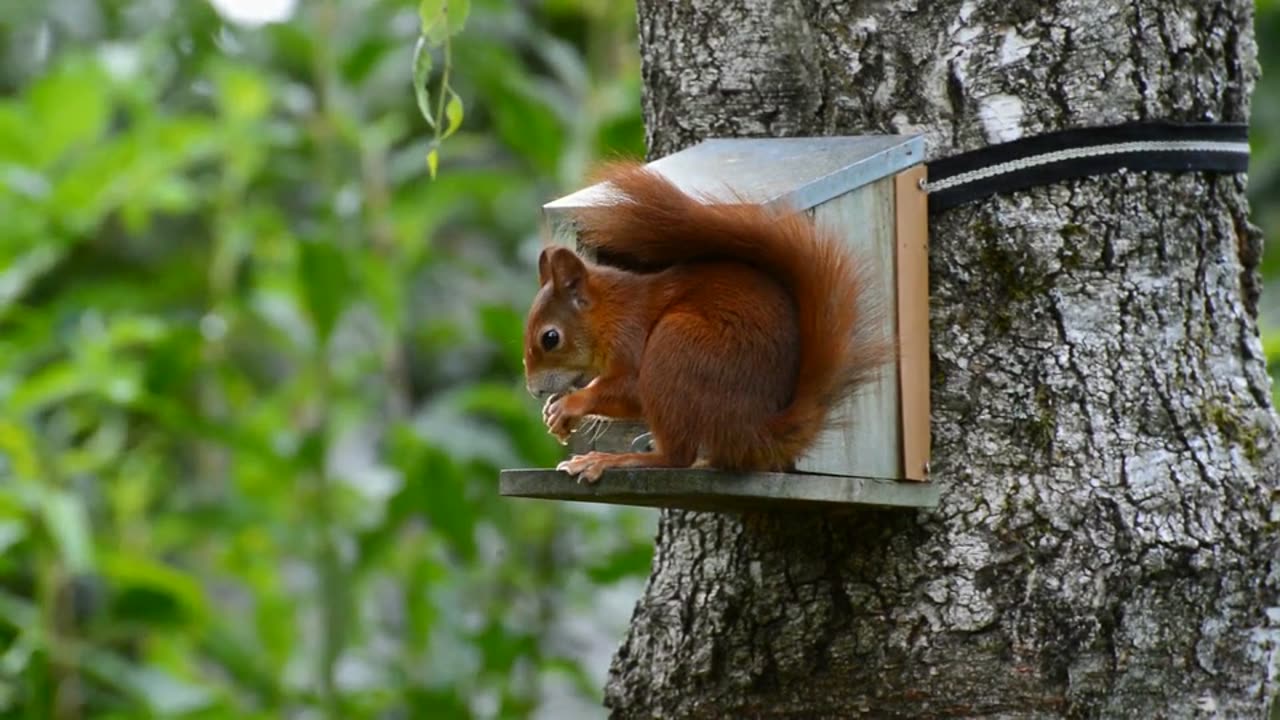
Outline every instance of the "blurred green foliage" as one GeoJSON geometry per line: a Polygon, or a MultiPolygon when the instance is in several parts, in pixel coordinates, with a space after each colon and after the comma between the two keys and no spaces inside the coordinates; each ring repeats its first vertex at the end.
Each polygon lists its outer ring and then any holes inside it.
{"type": "MultiPolygon", "coordinates": [[[[647,512],[502,500],[495,494],[498,468],[551,465],[560,455],[521,384],[522,313],[534,289],[538,205],[578,184],[585,166],[604,153],[643,153],[633,9],[608,1],[477,2],[450,50],[451,91],[468,102],[467,122],[441,145],[439,178],[430,181],[426,157],[437,137],[414,100],[413,69],[420,4],[401,0],[316,0],[299,4],[289,21],[252,27],[226,21],[209,3],[194,0],[10,0],[0,5],[0,402],[0,717],[522,717],[596,705],[605,668],[580,627],[617,583],[647,571],[653,519],[647,512]]],[[[429,81],[438,89],[445,63],[437,62],[429,81]]]]}
{"type": "MultiPolygon", "coordinates": [[[[421,4],[404,0],[301,1],[288,21],[257,26],[229,22],[204,0],[8,0],[0,5],[0,470],[0,718],[593,717],[610,652],[650,558],[653,515],[644,511],[500,500],[494,491],[499,467],[547,466],[560,456],[521,385],[520,335],[538,247],[537,206],[578,185],[586,168],[601,156],[643,154],[633,6],[608,0],[475,1],[446,62],[414,60],[421,4]],[[439,148],[439,177],[429,178],[427,155],[453,124],[448,107],[455,96],[467,118],[439,148]],[[436,92],[420,105],[414,72],[436,92]]],[[[1280,81],[1267,74],[1255,99],[1255,215],[1273,238],[1280,227],[1280,81]]],[[[1280,6],[1259,2],[1259,40],[1265,67],[1280,67],[1280,6]]],[[[1280,272],[1280,253],[1268,252],[1267,273],[1280,272]]]]}
{"type": "Polygon", "coordinates": [[[1265,246],[1262,268],[1264,287],[1260,321],[1264,344],[1273,381],[1272,396],[1275,403],[1280,406],[1280,384],[1274,381],[1280,377],[1280,249],[1277,245],[1280,238],[1280,0],[1256,0],[1255,30],[1262,77],[1253,96],[1251,124],[1251,157],[1249,179],[1249,195],[1253,219],[1263,230],[1265,246]]]}

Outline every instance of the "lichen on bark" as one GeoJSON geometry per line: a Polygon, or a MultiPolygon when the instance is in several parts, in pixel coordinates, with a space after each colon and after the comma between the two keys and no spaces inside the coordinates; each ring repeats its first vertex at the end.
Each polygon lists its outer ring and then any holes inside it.
{"type": "MultiPolygon", "coordinates": [[[[1263,717],[1266,698],[1275,692],[1280,595],[1277,490],[1280,448],[1255,315],[1260,237],[1248,222],[1243,178],[1208,174],[1128,173],[1055,184],[960,207],[931,219],[931,312],[934,478],[943,485],[942,503],[933,513],[859,511],[845,517],[782,514],[743,516],[664,511],[651,576],[612,668],[605,701],[615,717],[1263,717]]],[[[710,136],[776,136],[920,132],[934,157],[1049,130],[1138,119],[1244,121],[1256,71],[1249,0],[881,1],[730,0],[726,2],[639,0],[646,118],[651,156],[661,156],[710,136]]]]}

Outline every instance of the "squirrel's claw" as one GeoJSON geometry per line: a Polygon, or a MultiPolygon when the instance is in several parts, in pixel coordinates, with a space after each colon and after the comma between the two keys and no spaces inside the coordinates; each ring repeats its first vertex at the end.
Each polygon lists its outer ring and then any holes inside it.
{"type": "Polygon", "coordinates": [[[594,484],[599,481],[603,471],[614,464],[611,460],[612,454],[597,452],[592,452],[584,455],[576,455],[569,459],[558,464],[557,470],[565,472],[576,478],[579,483],[594,484]]]}
{"type": "Polygon", "coordinates": [[[551,405],[563,397],[563,394],[554,394],[547,397],[542,408],[542,418],[545,423],[549,424],[549,417],[551,405]]]}

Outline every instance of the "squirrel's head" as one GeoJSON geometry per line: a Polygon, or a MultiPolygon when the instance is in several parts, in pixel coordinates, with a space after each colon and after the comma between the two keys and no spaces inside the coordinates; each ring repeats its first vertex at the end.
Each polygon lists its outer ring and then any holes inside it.
{"type": "Polygon", "coordinates": [[[565,247],[553,246],[542,249],[538,264],[540,288],[533,301],[527,318],[524,340],[524,364],[527,388],[535,397],[542,398],[561,394],[586,385],[595,375],[595,344],[585,317],[592,303],[587,266],[573,251],[565,247]]]}

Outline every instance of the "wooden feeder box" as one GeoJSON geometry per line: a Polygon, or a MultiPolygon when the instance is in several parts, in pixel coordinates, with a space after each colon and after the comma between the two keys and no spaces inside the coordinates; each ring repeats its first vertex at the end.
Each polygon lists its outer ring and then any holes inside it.
{"type": "MultiPolygon", "coordinates": [[[[923,139],[918,136],[874,136],[766,139],[712,139],[649,164],[684,190],[730,201],[733,193],[746,201],[801,210],[848,242],[862,261],[873,263],[885,312],[883,332],[897,341],[898,358],[883,367],[879,380],[866,387],[832,414],[849,418],[843,430],[829,429],[811,452],[797,463],[796,473],[740,473],[686,469],[618,469],[606,471],[597,484],[582,484],[554,469],[504,470],[500,478],[500,493],[510,496],[705,510],[733,510],[796,507],[848,508],[852,506],[931,507],[937,504],[938,486],[928,481],[930,436],[927,246],[927,201],[921,183],[925,176],[923,139]]],[[[594,185],[543,206],[551,241],[592,254],[578,243],[570,212],[599,201],[605,190],[594,185]]],[[[643,424],[612,422],[603,433],[580,431],[570,441],[571,452],[626,451],[645,442],[643,424]]]]}

